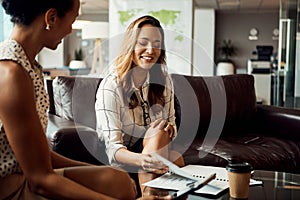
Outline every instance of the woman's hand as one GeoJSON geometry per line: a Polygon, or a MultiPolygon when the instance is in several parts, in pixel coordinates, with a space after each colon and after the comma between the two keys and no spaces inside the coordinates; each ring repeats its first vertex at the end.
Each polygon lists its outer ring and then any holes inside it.
{"type": "Polygon", "coordinates": [[[143,196],[137,200],[162,200],[173,199],[172,193],[171,195],[168,190],[161,189],[148,187],[145,187],[143,194],[143,196]]]}
{"type": "Polygon", "coordinates": [[[137,199],[138,200],[167,200],[172,199],[174,198],[170,195],[162,197],[153,195],[149,196],[144,196],[137,199]]]}
{"type": "Polygon", "coordinates": [[[167,172],[168,170],[168,166],[164,165],[161,161],[156,158],[156,157],[149,154],[141,154],[141,165],[142,169],[148,172],[151,172],[157,174],[163,174],[167,172]]]}
{"type": "Polygon", "coordinates": [[[165,119],[159,118],[161,119],[156,119],[155,121],[151,123],[149,128],[147,129],[149,130],[146,132],[150,131],[149,129],[154,129],[153,130],[152,132],[157,133],[161,131],[164,131],[165,125],[166,123],[167,125],[167,121],[165,119]]]}
{"type": "Polygon", "coordinates": [[[167,122],[164,127],[164,131],[168,133],[170,138],[172,139],[174,136],[174,129],[172,125],[168,122],[167,122]]]}
{"type": "Polygon", "coordinates": [[[149,128],[148,129],[145,137],[149,138],[162,131],[166,132],[167,134],[172,127],[169,124],[165,119],[159,118],[161,119],[156,119],[155,121],[151,123],[149,128]]]}

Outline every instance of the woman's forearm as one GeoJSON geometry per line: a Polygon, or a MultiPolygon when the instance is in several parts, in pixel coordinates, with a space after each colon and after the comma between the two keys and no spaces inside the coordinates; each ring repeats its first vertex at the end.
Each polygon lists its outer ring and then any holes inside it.
{"type": "Polygon", "coordinates": [[[124,148],[121,148],[115,153],[115,157],[117,161],[118,162],[126,165],[137,166],[141,166],[142,160],[142,154],[138,153],[132,152],[124,148]]]}

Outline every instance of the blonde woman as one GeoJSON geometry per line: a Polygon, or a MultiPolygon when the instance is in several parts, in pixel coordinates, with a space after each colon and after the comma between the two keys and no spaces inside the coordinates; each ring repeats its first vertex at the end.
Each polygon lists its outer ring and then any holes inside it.
{"type": "Polygon", "coordinates": [[[47,112],[49,105],[48,97],[43,84],[42,68],[35,59],[40,50],[46,47],[54,50],[64,37],[71,32],[73,23],[78,15],[79,5],[79,0],[1,0],[2,6],[11,17],[14,27],[10,37],[0,44],[0,172],[0,199],[24,200],[53,199],[79,199],[134,199],[136,193],[134,184],[127,173],[110,167],[93,166],[65,158],[49,150],[45,132],[47,125],[47,112]]]}
{"type": "Polygon", "coordinates": [[[154,151],[159,154],[181,166],[184,164],[182,157],[171,150],[169,144],[177,134],[175,119],[173,83],[167,72],[166,65],[166,54],[164,40],[164,33],[159,21],[155,18],[151,16],[142,16],[130,24],[126,31],[120,53],[115,62],[115,70],[109,74],[102,80],[97,92],[95,106],[97,118],[97,129],[100,139],[104,140],[106,144],[106,150],[109,160],[112,165],[123,166],[136,166],[139,170],[139,183],[143,192],[142,183],[152,179],[158,175],[167,172],[168,168],[152,155],[154,151]]]}

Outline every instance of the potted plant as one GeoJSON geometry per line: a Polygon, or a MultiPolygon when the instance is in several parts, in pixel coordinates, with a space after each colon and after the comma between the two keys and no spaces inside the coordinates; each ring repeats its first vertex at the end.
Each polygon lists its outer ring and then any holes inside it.
{"type": "Polygon", "coordinates": [[[75,59],[70,61],[69,67],[75,69],[81,68],[85,68],[86,66],[85,62],[83,60],[83,52],[81,48],[80,47],[77,51],[77,49],[75,50],[74,55],[75,59]]]}
{"type": "Polygon", "coordinates": [[[81,48],[80,47],[77,51],[76,49],[74,55],[75,53],[75,60],[79,60],[79,61],[83,60],[83,53],[81,48]]]}
{"type": "Polygon", "coordinates": [[[234,74],[234,66],[231,59],[230,60],[231,56],[232,56],[236,54],[236,47],[234,46],[233,45],[231,40],[229,39],[225,39],[219,47],[218,50],[219,56],[217,68],[217,75],[223,75],[234,74]]]}
{"type": "Polygon", "coordinates": [[[218,49],[220,58],[219,59],[220,62],[231,62],[230,57],[236,54],[236,47],[234,46],[233,45],[231,40],[229,39],[225,40],[223,40],[222,44],[218,49]]]}

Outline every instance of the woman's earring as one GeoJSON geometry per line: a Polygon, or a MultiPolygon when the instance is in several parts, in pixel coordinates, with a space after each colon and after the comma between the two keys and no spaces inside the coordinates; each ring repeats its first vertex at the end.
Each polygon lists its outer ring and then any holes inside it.
{"type": "Polygon", "coordinates": [[[51,28],[49,24],[46,25],[46,30],[50,31],[51,28]]]}

